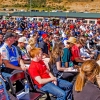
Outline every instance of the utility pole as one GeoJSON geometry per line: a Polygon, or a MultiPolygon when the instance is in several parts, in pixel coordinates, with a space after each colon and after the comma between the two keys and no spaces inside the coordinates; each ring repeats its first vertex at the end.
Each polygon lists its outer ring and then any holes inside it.
{"type": "Polygon", "coordinates": [[[31,11],[31,5],[32,1],[30,0],[30,13],[31,11]]]}

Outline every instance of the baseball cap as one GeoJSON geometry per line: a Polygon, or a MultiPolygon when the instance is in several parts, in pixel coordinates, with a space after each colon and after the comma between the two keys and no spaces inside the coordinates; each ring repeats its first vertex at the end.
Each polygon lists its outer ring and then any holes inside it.
{"type": "Polygon", "coordinates": [[[17,33],[17,34],[22,36],[23,34],[22,35],[21,31],[17,30],[14,32],[17,33]]]}
{"type": "Polygon", "coordinates": [[[54,36],[54,38],[59,37],[58,35],[54,34],[53,38],[54,36]]]}
{"type": "Polygon", "coordinates": [[[6,33],[4,36],[4,40],[11,37],[15,37],[16,36],[12,33],[6,33]]]}
{"type": "Polygon", "coordinates": [[[28,43],[28,42],[26,38],[27,37],[20,37],[18,40],[18,42],[27,43],[28,43]]]}
{"type": "Polygon", "coordinates": [[[48,37],[48,35],[47,34],[43,34],[42,37],[44,39],[48,37]]]}

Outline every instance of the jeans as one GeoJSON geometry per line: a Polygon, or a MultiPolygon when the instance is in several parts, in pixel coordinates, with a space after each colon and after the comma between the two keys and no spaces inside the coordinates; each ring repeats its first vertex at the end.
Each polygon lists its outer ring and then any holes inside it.
{"type": "MultiPolygon", "coordinates": [[[[0,82],[1,80],[3,87],[4,85],[4,91],[6,98],[6,100],[10,100],[8,94],[6,90],[5,82],[0,78],[0,82]]],[[[1,99],[0,98],[0,100],[1,100],[1,99]]]]}
{"type": "Polygon", "coordinates": [[[57,79],[57,86],[51,82],[48,83],[44,85],[41,89],[41,90],[52,94],[58,98],[55,100],[72,100],[72,83],[69,82],[61,79],[57,79]]]}

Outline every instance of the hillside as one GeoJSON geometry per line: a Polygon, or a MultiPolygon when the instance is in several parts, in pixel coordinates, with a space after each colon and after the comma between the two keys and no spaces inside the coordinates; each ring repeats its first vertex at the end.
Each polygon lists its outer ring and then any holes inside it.
{"type": "Polygon", "coordinates": [[[0,8],[11,8],[22,9],[29,10],[30,8],[30,3],[31,5],[31,9],[47,10],[58,10],[71,11],[86,12],[100,12],[100,8],[99,4],[100,0],[4,0],[0,0],[0,8]],[[31,1],[31,3],[29,2],[31,1]]]}

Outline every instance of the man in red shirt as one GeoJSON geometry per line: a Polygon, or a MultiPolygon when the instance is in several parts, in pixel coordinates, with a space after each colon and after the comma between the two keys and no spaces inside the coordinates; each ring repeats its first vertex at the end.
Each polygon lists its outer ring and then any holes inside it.
{"type": "Polygon", "coordinates": [[[85,61],[80,57],[80,49],[82,46],[80,39],[79,41],[75,40],[77,39],[73,37],[70,37],[67,42],[74,44],[73,45],[71,49],[71,53],[72,55],[71,60],[73,61],[74,65],[79,65],[85,61]]]}
{"type": "Polygon", "coordinates": [[[28,70],[29,73],[33,80],[33,81],[37,86],[37,87],[43,91],[45,91],[52,94],[57,97],[57,100],[72,100],[71,92],[72,90],[72,85],[71,83],[61,79],[57,79],[57,78],[53,76],[46,66],[42,60],[42,50],[39,48],[35,48],[31,50],[30,51],[30,55],[32,59],[32,61],[28,70]]]}

